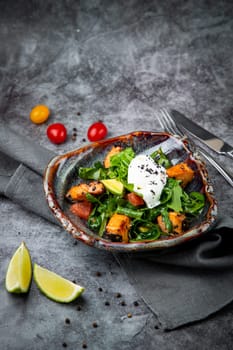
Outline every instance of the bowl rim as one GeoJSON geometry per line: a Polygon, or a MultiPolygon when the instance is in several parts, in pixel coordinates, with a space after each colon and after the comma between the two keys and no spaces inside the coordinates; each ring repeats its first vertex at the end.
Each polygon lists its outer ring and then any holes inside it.
{"type": "Polygon", "coordinates": [[[45,170],[43,178],[43,184],[45,196],[49,207],[55,217],[60,223],[64,229],[76,239],[92,247],[98,248],[111,251],[122,252],[135,252],[153,250],[162,250],[176,246],[198,237],[211,229],[217,218],[217,202],[214,195],[214,190],[208,175],[208,172],[204,163],[199,156],[198,151],[193,152],[189,147],[189,139],[186,137],[185,139],[167,132],[145,131],[136,131],[116,136],[99,141],[90,143],[81,147],[53,157],[48,164],[45,170]],[[188,154],[188,155],[195,163],[201,176],[203,182],[205,195],[206,195],[210,204],[207,214],[206,220],[195,226],[181,235],[167,239],[125,243],[108,241],[95,234],[91,236],[82,229],[73,223],[71,219],[64,213],[57,200],[53,187],[53,180],[59,166],[64,160],[95,148],[99,146],[116,142],[134,136],[143,135],[166,136],[171,137],[181,142],[183,147],[188,154]]]}

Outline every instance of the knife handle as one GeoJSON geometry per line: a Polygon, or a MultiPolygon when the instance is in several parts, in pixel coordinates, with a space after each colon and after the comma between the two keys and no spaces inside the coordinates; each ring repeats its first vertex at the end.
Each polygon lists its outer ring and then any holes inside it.
{"type": "MultiPolygon", "coordinates": [[[[201,155],[217,170],[219,171],[219,172],[232,187],[233,187],[233,175],[232,175],[217,162],[208,154],[204,151],[199,148],[198,150],[201,155]]],[[[233,157],[232,154],[231,156],[233,157]]]]}

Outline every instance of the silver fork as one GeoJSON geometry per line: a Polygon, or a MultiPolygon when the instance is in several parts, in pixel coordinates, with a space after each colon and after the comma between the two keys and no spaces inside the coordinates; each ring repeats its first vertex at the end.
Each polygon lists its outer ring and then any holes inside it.
{"type": "MultiPolygon", "coordinates": [[[[170,133],[178,136],[182,139],[188,138],[187,137],[183,132],[180,127],[176,124],[171,115],[166,109],[162,109],[161,108],[160,113],[156,114],[156,116],[161,125],[164,129],[165,130],[170,133]]],[[[233,188],[233,179],[231,175],[217,162],[208,154],[202,149],[199,147],[194,146],[197,150],[199,154],[200,154],[218,171],[233,188]]]]}

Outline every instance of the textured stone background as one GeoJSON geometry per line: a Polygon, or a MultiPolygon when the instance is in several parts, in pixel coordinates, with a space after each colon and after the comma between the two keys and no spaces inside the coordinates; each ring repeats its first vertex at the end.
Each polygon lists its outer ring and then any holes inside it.
{"type": "MultiPolygon", "coordinates": [[[[92,122],[102,119],[108,127],[110,136],[116,135],[135,130],[162,130],[153,113],[161,107],[169,107],[177,109],[223,138],[232,145],[233,117],[233,60],[232,56],[233,38],[233,1],[139,1],[97,1],[1,1],[0,7],[0,120],[36,142],[56,152],[61,153],[83,145],[88,127],[92,122]],[[49,122],[64,122],[69,132],[68,142],[59,146],[52,145],[47,139],[45,133],[48,124],[37,126],[31,123],[28,116],[32,106],[42,102],[51,107],[52,113],[49,122]],[[77,140],[71,140],[73,126],[78,129],[77,140]]],[[[124,273],[110,254],[75,243],[72,238],[61,229],[25,211],[2,196],[0,202],[1,217],[0,222],[0,336],[2,349],[62,349],[64,341],[69,349],[82,349],[83,342],[87,343],[89,349],[208,349],[230,350],[233,339],[233,310],[231,306],[205,321],[164,334],[158,327],[156,318],[138,297],[124,273]],[[86,293],[72,305],[59,305],[45,298],[33,284],[27,298],[8,295],[4,289],[4,276],[10,256],[23,239],[27,243],[34,261],[86,286],[86,293]],[[116,292],[121,292],[122,298],[116,298],[116,292]],[[100,327],[91,326],[96,321],[100,327]],[[127,318],[129,311],[134,317],[127,318]],[[70,319],[70,325],[65,322],[66,318],[70,319]],[[133,304],[138,299],[139,307],[133,304]],[[120,305],[124,299],[126,306],[120,305]],[[111,305],[105,306],[107,300],[111,305]],[[95,275],[99,271],[102,276],[95,275]]],[[[232,191],[214,169],[209,168],[215,187],[221,213],[232,215],[232,191]]],[[[229,169],[233,169],[231,161],[223,157],[218,157],[229,169]]]]}

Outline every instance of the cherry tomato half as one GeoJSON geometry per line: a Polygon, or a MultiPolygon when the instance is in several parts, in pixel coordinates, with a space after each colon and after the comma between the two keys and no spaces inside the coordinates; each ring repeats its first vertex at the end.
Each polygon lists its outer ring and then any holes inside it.
{"type": "Polygon", "coordinates": [[[47,135],[50,141],[56,144],[60,144],[64,142],[66,142],[65,141],[67,137],[67,131],[65,127],[62,123],[56,123],[49,125],[47,129],[47,135]]]}
{"type": "Polygon", "coordinates": [[[93,123],[89,128],[87,134],[87,138],[88,136],[89,141],[98,141],[105,138],[107,134],[108,131],[106,125],[101,122],[95,122],[97,123],[93,123]]]}
{"type": "Polygon", "coordinates": [[[30,114],[30,118],[33,123],[37,124],[41,124],[45,122],[48,118],[50,114],[50,111],[48,107],[44,105],[37,105],[31,110],[30,114]]]}

